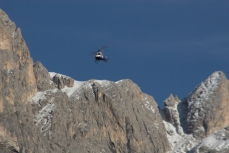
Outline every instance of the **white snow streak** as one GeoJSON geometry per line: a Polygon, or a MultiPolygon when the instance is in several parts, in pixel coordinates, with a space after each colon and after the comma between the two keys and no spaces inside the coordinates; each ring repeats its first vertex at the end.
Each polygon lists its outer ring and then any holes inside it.
{"type": "Polygon", "coordinates": [[[110,85],[110,81],[104,80],[95,80],[95,82],[98,82],[101,86],[102,87],[106,87],[110,85]]]}
{"type": "Polygon", "coordinates": [[[146,102],[144,105],[147,109],[153,111],[151,112],[155,113],[155,110],[153,106],[151,105],[150,104],[150,103],[147,98],[145,98],[145,102],[146,102]]]}
{"type": "Polygon", "coordinates": [[[68,97],[69,97],[76,92],[79,88],[80,87],[86,82],[79,81],[75,81],[74,79],[74,83],[73,87],[69,87],[65,86],[66,87],[61,90],[66,93],[67,93],[68,97]]]}
{"type": "Polygon", "coordinates": [[[210,76],[203,82],[189,95],[188,99],[189,106],[191,106],[193,105],[198,108],[202,106],[205,101],[209,99],[209,97],[219,85],[220,83],[221,77],[219,72],[215,72],[210,76]]]}
{"type": "Polygon", "coordinates": [[[172,149],[173,150],[169,153],[185,153],[189,150],[190,150],[195,146],[198,144],[198,140],[195,139],[192,135],[184,134],[180,135],[176,132],[176,128],[171,124],[165,121],[163,121],[164,124],[167,130],[167,137],[171,145],[172,149]]]}

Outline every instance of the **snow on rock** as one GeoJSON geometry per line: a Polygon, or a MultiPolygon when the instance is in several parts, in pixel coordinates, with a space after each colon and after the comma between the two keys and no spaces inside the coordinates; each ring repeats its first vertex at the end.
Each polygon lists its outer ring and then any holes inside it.
{"type": "Polygon", "coordinates": [[[48,103],[45,107],[44,106],[40,112],[39,110],[39,112],[34,120],[34,121],[37,126],[43,119],[43,126],[41,128],[41,132],[44,132],[50,129],[51,127],[52,116],[52,112],[55,110],[56,106],[54,103],[54,97],[49,104],[48,103]]]}
{"type": "Polygon", "coordinates": [[[104,80],[95,80],[95,82],[98,82],[101,86],[102,87],[106,87],[110,85],[110,81],[104,80]]]}
{"type": "Polygon", "coordinates": [[[56,74],[58,73],[53,72],[49,72],[51,80],[56,74]]]}
{"type": "Polygon", "coordinates": [[[184,134],[181,135],[176,132],[176,128],[171,124],[165,121],[163,121],[164,124],[166,128],[167,132],[167,137],[171,145],[172,151],[169,153],[185,153],[189,151],[198,144],[199,140],[195,139],[192,135],[184,134]]]}
{"type": "MultiPolygon", "coordinates": [[[[86,81],[78,81],[74,80],[74,83],[72,87],[68,87],[66,86],[62,89],[61,90],[61,91],[66,93],[68,96],[69,97],[77,91],[85,82],[86,81]]],[[[68,79],[71,78],[65,75],[60,74],[53,72],[49,72],[51,80],[55,77],[54,76],[62,77],[63,78],[68,79]]]]}
{"type": "Polygon", "coordinates": [[[75,81],[74,79],[74,83],[73,87],[69,87],[65,86],[65,88],[61,89],[63,92],[67,93],[68,97],[69,97],[79,89],[79,87],[80,87],[85,83],[82,81],[75,81]]]}
{"type": "Polygon", "coordinates": [[[71,78],[71,77],[61,74],[54,72],[49,72],[51,80],[52,78],[53,80],[54,76],[56,76],[68,79],[71,78]]]}
{"type": "Polygon", "coordinates": [[[34,96],[35,97],[33,97],[28,101],[32,104],[37,104],[39,108],[40,107],[41,107],[43,101],[46,100],[46,96],[49,94],[54,93],[58,91],[58,89],[51,89],[53,90],[49,90],[41,92],[37,92],[34,96]]]}
{"type": "Polygon", "coordinates": [[[206,118],[205,114],[211,110],[211,106],[213,105],[213,101],[210,98],[219,87],[221,82],[222,77],[220,71],[216,71],[218,72],[215,72],[210,76],[203,82],[198,86],[195,89],[188,97],[187,100],[187,106],[188,110],[187,119],[187,128],[186,126],[187,133],[193,133],[194,136],[197,137],[203,138],[208,131],[205,130],[210,129],[210,128],[208,124],[204,125],[201,123],[206,123],[206,121],[205,121],[208,116],[206,118]]]}
{"type": "Polygon", "coordinates": [[[206,150],[213,150],[218,152],[222,152],[222,153],[226,151],[227,153],[229,149],[229,131],[228,131],[224,129],[221,130],[215,131],[215,132],[206,138],[202,140],[202,142],[198,145],[197,149],[197,153],[201,153],[203,150],[203,147],[206,152],[208,151],[206,150]],[[200,151],[201,149],[202,151],[200,151]]]}
{"type": "Polygon", "coordinates": [[[145,105],[144,103],[145,108],[146,108],[151,111],[153,112],[151,113],[155,113],[155,109],[154,108],[150,103],[148,100],[147,96],[145,99],[145,105]]]}
{"type": "Polygon", "coordinates": [[[124,82],[123,81],[123,80],[119,80],[119,81],[114,82],[117,84],[124,82]]]}
{"type": "Polygon", "coordinates": [[[72,93],[68,95],[72,97],[74,97],[78,100],[80,100],[83,95],[84,97],[84,91],[89,90],[92,92],[89,92],[91,97],[94,97],[93,89],[92,88],[92,84],[93,84],[90,79],[89,81],[81,82],[79,86],[74,89],[70,90],[72,91],[68,93],[72,93]]]}
{"type": "MultiPolygon", "coordinates": [[[[33,120],[36,126],[43,122],[43,125],[41,127],[40,132],[44,134],[45,136],[48,132],[49,135],[51,135],[51,131],[48,130],[51,128],[52,114],[54,111],[56,107],[55,103],[54,102],[54,98],[53,98],[38,112],[39,113],[35,115],[34,120],[33,120]]],[[[45,104],[43,103],[47,103],[47,96],[52,94],[58,91],[58,89],[51,89],[53,90],[49,90],[42,92],[37,92],[34,97],[33,97],[28,101],[32,104],[34,104],[38,106],[39,107],[43,107],[41,106],[45,104]]]]}
{"type": "MultiPolygon", "coordinates": [[[[111,84],[110,81],[104,80],[94,80],[82,81],[78,81],[74,80],[74,84],[73,87],[69,87],[65,86],[61,91],[66,93],[69,96],[67,97],[74,96],[78,99],[79,99],[82,93],[82,91],[90,89],[92,92],[92,86],[93,82],[96,82],[100,84],[102,88],[106,88],[111,84]]],[[[69,78],[68,76],[53,72],[49,72],[51,80],[52,80],[54,76],[58,76],[64,78],[69,78]]],[[[94,94],[93,92],[91,93],[94,94]]]]}
{"type": "Polygon", "coordinates": [[[210,76],[203,82],[198,86],[196,88],[188,97],[188,103],[189,107],[202,107],[203,104],[204,106],[204,102],[209,99],[209,96],[213,93],[215,89],[217,89],[220,83],[221,79],[220,72],[218,71],[216,72],[215,72],[210,76]]]}
{"type": "Polygon", "coordinates": [[[202,139],[198,139],[194,138],[192,134],[187,134],[181,133],[183,134],[178,134],[175,127],[171,124],[169,122],[163,121],[167,131],[167,137],[171,145],[171,149],[172,151],[168,153],[186,153],[191,151],[195,151],[195,153],[203,153],[213,151],[219,153],[224,153],[228,152],[229,148],[229,131],[225,129],[222,129],[214,132],[214,133],[207,137],[201,140],[202,139]]]}
{"type": "Polygon", "coordinates": [[[180,114],[181,112],[181,116],[185,116],[185,115],[182,111],[178,111],[178,107],[179,103],[181,107],[182,104],[178,97],[176,96],[175,98],[171,93],[170,95],[164,102],[165,107],[161,112],[161,114],[165,121],[166,121],[170,123],[175,127],[177,132],[179,133],[177,134],[183,134],[183,127],[182,129],[181,124],[183,124],[181,119],[180,118],[180,114]]]}

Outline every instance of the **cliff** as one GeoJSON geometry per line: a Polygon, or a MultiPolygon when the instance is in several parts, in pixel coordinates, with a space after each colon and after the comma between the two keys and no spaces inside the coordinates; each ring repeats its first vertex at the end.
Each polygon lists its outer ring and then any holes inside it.
{"type": "Polygon", "coordinates": [[[34,64],[25,42],[22,37],[21,32],[2,10],[0,10],[0,70],[1,74],[0,87],[0,152],[4,153],[11,152],[30,153],[73,152],[115,152],[119,153],[128,152],[140,152],[163,153],[171,150],[169,142],[166,135],[166,131],[156,103],[152,97],[141,92],[140,88],[130,80],[122,80],[115,82],[104,80],[91,80],[83,82],[77,81],[70,77],[55,73],[50,73],[39,61],[34,64]]]}

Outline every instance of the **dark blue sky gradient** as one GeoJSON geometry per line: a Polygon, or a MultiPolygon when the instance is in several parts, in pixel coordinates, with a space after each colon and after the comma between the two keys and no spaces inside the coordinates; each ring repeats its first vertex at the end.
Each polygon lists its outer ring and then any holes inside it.
{"type": "Polygon", "coordinates": [[[116,1],[88,0],[84,1],[72,0],[24,0],[20,1],[10,0],[0,0],[0,8],[8,14],[12,21],[16,23],[17,27],[21,28],[23,36],[29,48],[34,61],[41,61],[46,68],[51,72],[55,72],[67,75],[77,80],[82,81],[93,79],[117,81],[121,79],[129,79],[138,84],[142,91],[154,97],[159,106],[163,108],[163,101],[168,97],[170,93],[177,95],[181,99],[186,96],[201,82],[214,72],[220,70],[229,76],[229,0],[217,0],[194,0],[190,1],[186,0],[150,0],[116,1]],[[104,45],[110,46],[104,54],[109,56],[110,60],[106,63],[95,64],[93,55],[88,54],[104,45]]]}

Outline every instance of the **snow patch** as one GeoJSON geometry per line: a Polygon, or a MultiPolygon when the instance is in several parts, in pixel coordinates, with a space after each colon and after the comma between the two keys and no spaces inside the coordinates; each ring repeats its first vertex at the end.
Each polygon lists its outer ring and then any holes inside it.
{"type": "Polygon", "coordinates": [[[114,82],[117,84],[124,82],[123,81],[123,80],[119,80],[119,81],[114,82]]]}
{"type": "Polygon", "coordinates": [[[50,93],[54,93],[58,91],[58,89],[51,89],[53,90],[49,90],[41,92],[37,92],[34,96],[35,97],[33,97],[28,101],[32,104],[38,104],[36,105],[41,106],[41,102],[45,100],[46,100],[46,96],[50,91],[50,93]]]}
{"type": "Polygon", "coordinates": [[[16,35],[17,37],[17,33],[15,32],[12,33],[12,37],[13,39],[16,35]]]}
{"type": "Polygon", "coordinates": [[[91,81],[85,81],[87,82],[82,82],[82,83],[79,87],[74,90],[71,91],[71,95],[69,96],[73,96],[78,100],[80,100],[81,96],[83,96],[84,91],[86,90],[90,90],[91,92],[91,96],[92,94],[94,98],[93,88],[92,90],[92,85],[91,81]]]}
{"type": "MultiPolygon", "coordinates": [[[[66,93],[68,96],[69,97],[77,91],[85,82],[86,81],[78,81],[74,80],[74,84],[73,87],[69,87],[65,86],[62,90],[61,88],[61,91],[66,93]]],[[[53,72],[49,72],[51,80],[54,78],[52,77],[56,76],[64,78],[68,79],[71,77],[68,77],[68,76],[53,72]]],[[[53,83],[52,81],[50,83],[50,84],[53,83]]]]}
{"type": "Polygon", "coordinates": [[[110,81],[104,80],[95,80],[95,82],[98,82],[101,86],[102,87],[106,87],[110,85],[110,81]]]}
{"type": "Polygon", "coordinates": [[[202,146],[203,147],[207,148],[211,150],[215,150],[219,152],[223,152],[225,150],[229,149],[229,141],[228,136],[229,132],[224,129],[222,130],[220,130],[215,132],[206,138],[204,139],[203,140],[200,144],[198,148],[199,150],[202,146]]]}
{"type": "Polygon", "coordinates": [[[171,124],[165,121],[163,121],[164,124],[166,128],[167,132],[167,137],[170,143],[172,150],[170,153],[185,153],[189,151],[199,143],[199,140],[195,139],[192,135],[185,134],[181,134],[181,135],[176,132],[176,128],[171,124]]]}
{"type": "Polygon", "coordinates": [[[62,90],[61,88],[61,91],[67,93],[68,97],[69,97],[76,92],[79,88],[80,87],[86,82],[80,81],[75,81],[74,79],[74,83],[73,87],[69,87],[65,86],[62,90]]]}
{"type": "Polygon", "coordinates": [[[53,77],[58,73],[53,72],[49,72],[51,80],[52,78],[53,80],[53,77]]]}

